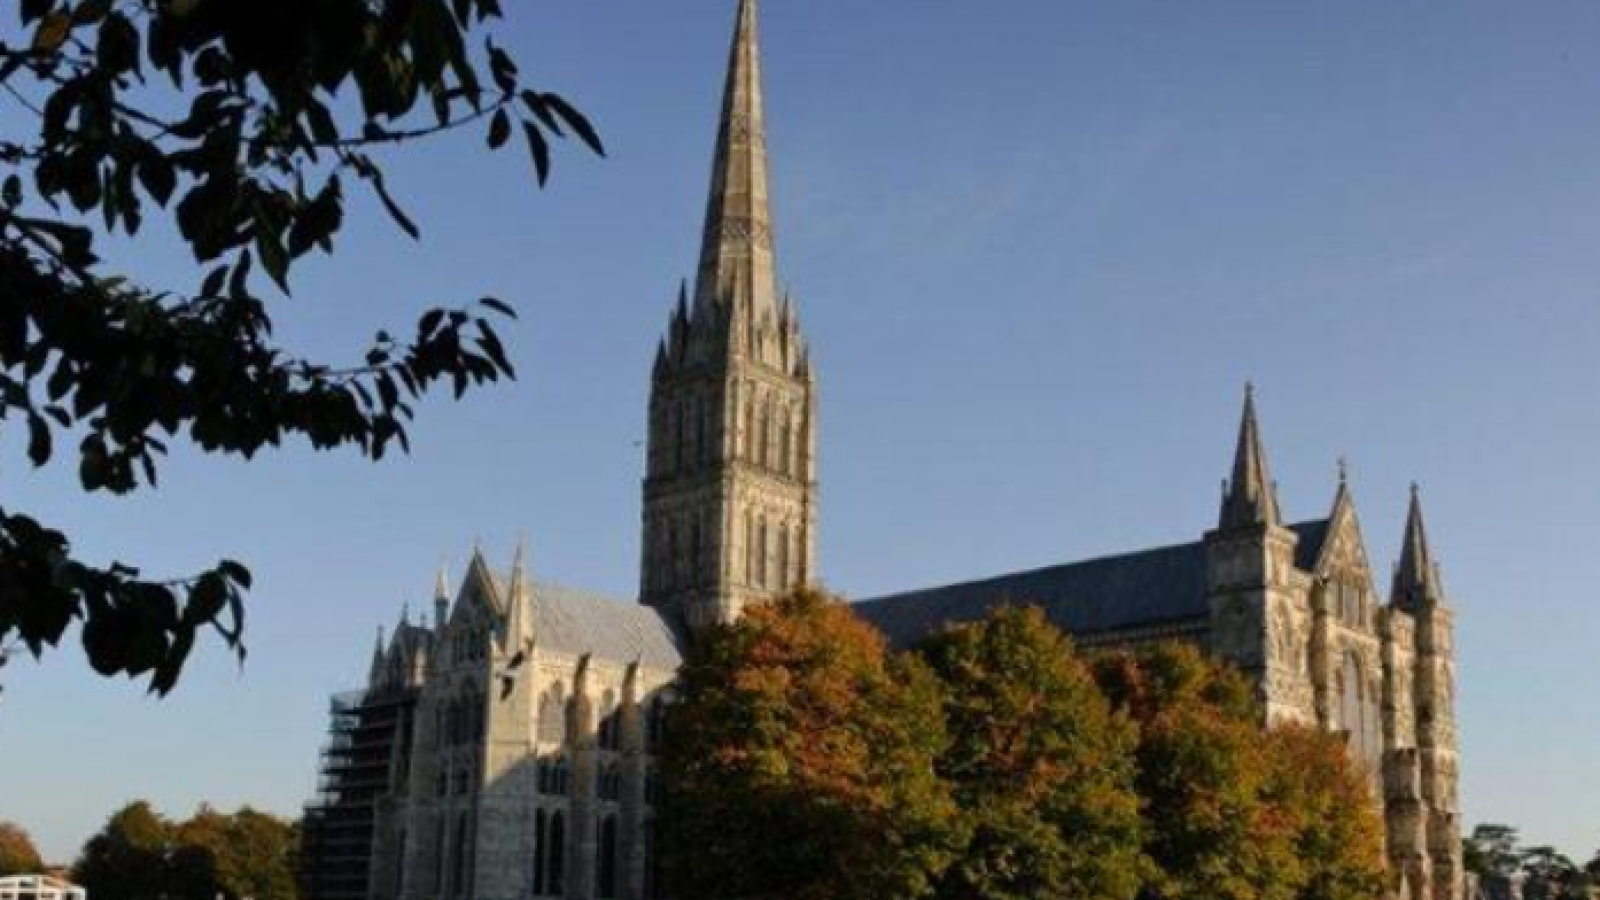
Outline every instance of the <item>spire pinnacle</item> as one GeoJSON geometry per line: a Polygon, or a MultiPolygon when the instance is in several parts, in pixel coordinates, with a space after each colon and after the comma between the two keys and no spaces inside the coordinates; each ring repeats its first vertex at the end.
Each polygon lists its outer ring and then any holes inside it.
{"type": "Polygon", "coordinates": [[[380,624],[377,629],[377,635],[369,672],[369,686],[376,686],[382,677],[385,643],[385,630],[380,624]]]}
{"type": "Polygon", "coordinates": [[[697,308],[719,301],[742,305],[756,321],[774,312],[776,294],[769,200],[764,103],[758,35],[757,0],[740,0],[728,71],[705,226],[696,297],[697,308]]]}
{"type": "Polygon", "coordinates": [[[508,648],[520,647],[529,636],[529,628],[532,618],[531,611],[527,607],[531,600],[526,567],[526,533],[521,533],[519,537],[507,588],[507,626],[508,648]]]}
{"type": "Polygon", "coordinates": [[[437,574],[434,595],[434,602],[435,618],[434,625],[437,630],[443,629],[448,616],[448,609],[450,602],[449,577],[446,565],[442,561],[437,574]]]}
{"type": "Polygon", "coordinates": [[[1396,570],[1391,599],[1398,607],[1414,609],[1424,604],[1441,602],[1443,598],[1442,584],[1427,538],[1419,487],[1413,483],[1400,560],[1396,570]]]}
{"type": "Polygon", "coordinates": [[[1244,406],[1232,475],[1222,505],[1219,527],[1232,528],[1265,525],[1273,526],[1282,524],[1277,500],[1275,483],[1270,479],[1256,411],[1253,384],[1246,384],[1244,406]]]}

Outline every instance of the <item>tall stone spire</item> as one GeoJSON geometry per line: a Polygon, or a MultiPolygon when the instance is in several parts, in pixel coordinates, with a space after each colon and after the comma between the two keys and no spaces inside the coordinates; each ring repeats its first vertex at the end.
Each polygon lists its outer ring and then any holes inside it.
{"type": "Polygon", "coordinates": [[[1256,412],[1253,386],[1247,385],[1233,471],[1223,499],[1219,527],[1225,529],[1264,525],[1275,526],[1282,524],[1275,487],[1270,477],[1256,412]]]}
{"type": "Polygon", "coordinates": [[[1443,591],[1436,565],[1433,560],[1427,537],[1420,497],[1420,489],[1413,483],[1400,560],[1396,571],[1391,598],[1392,602],[1404,609],[1414,610],[1427,603],[1442,602],[1443,591]]]}
{"type": "Polygon", "coordinates": [[[757,0],[741,0],[730,58],[705,225],[696,294],[696,311],[712,303],[730,303],[748,310],[758,322],[775,311],[776,287],[771,223],[763,90],[758,35],[757,0]]]}
{"type": "Polygon", "coordinates": [[[694,298],[687,312],[682,296],[658,351],[652,375],[643,517],[641,601],[668,611],[692,629],[732,621],[745,608],[815,579],[816,475],[815,373],[793,304],[779,297],[775,279],[756,0],[739,0],[694,298]]]}

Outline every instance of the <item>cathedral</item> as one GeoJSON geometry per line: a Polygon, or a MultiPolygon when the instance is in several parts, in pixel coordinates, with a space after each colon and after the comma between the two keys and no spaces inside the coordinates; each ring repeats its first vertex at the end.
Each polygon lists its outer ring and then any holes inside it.
{"type": "MultiPolygon", "coordinates": [[[[681,290],[652,365],[639,598],[636,603],[551,585],[536,579],[520,549],[506,570],[476,552],[459,583],[439,576],[431,616],[379,634],[365,688],[332,698],[330,740],[322,753],[320,795],[305,811],[303,866],[307,900],[648,900],[657,896],[654,749],[686,642],[707,625],[732,621],[746,606],[816,579],[817,394],[813,366],[794,304],[777,289],[756,0],[740,0],[716,146],[701,254],[693,291],[681,290]]],[[[1012,601],[1035,604],[1086,648],[1169,640],[1191,641],[1242,668],[1258,687],[1266,726],[1300,722],[1343,733],[1372,777],[1385,813],[1390,866],[1408,900],[1461,900],[1465,891],[1458,815],[1452,610],[1432,555],[1415,490],[1387,602],[1380,601],[1351,490],[1342,475],[1326,516],[1296,523],[1282,517],[1252,392],[1247,391],[1232,469],[1215,526],[1190,543],[860,601],[854,609],[899,646],[1012,601]]]]}

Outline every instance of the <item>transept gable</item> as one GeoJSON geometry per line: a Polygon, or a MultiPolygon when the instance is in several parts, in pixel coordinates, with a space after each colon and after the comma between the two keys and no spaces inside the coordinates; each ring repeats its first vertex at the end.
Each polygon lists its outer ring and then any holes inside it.
{"type": "Polygon", "coordinates": [[[1328,521],[1327,533],[1311,573],[1323,579],[1339,576],[1357,579],[1372,597],[1377,595],[1354,500],[1347,483],[1342,477],[1328,521]]]}

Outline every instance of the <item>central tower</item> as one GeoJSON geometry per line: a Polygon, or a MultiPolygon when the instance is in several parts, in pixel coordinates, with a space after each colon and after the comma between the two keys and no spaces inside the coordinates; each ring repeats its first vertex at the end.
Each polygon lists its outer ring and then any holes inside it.
{"type": "Polygon", "coordinates": [[[775,270],[756,0],[741,0],[729,65],[698,272],[692,302],[685,285],[655,358],[650,404],[647,472],[644,484],[641,601],[673,613],[693,630],[734,620],[745,606],[813,580],[816,512],[814,375],[793,304],[778,292],[775,270]]]}

